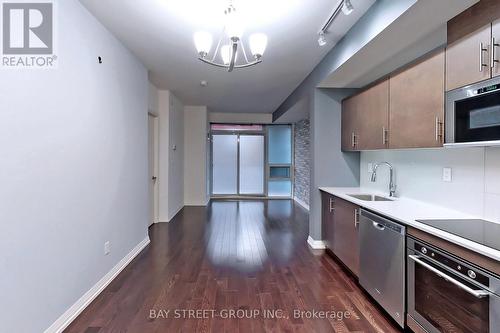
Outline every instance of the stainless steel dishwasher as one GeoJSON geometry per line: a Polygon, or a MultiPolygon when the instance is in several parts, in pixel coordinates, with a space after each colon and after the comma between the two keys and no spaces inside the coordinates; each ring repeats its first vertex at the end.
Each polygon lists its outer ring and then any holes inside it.
{"type": "Polygon", "coordinates": [[[378,215],[362,209],[360,213],[360,265],[359,282],[365,289],[387,312],[401,327],[404,327],[405,317],[405,227],[378,215]]]}

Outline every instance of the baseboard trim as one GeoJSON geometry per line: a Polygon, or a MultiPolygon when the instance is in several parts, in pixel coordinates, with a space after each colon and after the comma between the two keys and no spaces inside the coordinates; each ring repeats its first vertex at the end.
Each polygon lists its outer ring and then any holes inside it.
{"type": "Polygon", "coordinates": [[[296,197],[293,198],[295,202],[296,202],[302,207],[308,211],[310,210],[310,209],[309,205],[305,203],[305,202],[300,199],[296,197]]]}
{"type": "Polygon", "coordinates": [[[45,331],[45,333],[60,333],[70,325],[78,316],[118,275],[150,242],[149,237],[146,237],[133,249],[116,265],[88,291],[78,300],[64,313],[48,328],[45,331]]]}
{"type": "Polygon", "coordinates": [[[309,235],[307,242],[309,246],[313,249],[318,250],[324,249],[326,248],[325,243],[321,240],[315,240],[310,236],[309,235]]]}

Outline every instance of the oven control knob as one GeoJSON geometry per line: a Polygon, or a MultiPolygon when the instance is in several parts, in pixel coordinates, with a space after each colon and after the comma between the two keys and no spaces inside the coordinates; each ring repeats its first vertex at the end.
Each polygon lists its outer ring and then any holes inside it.
{"type": "Polygon", "coordinates": [[[458,270],[462,270],[462,268],[459,264],[457,267],[458,270]]]}
{"type": "Polygon", "coordinates": [[[474,271],[470,270],[468,270],[468,275],[471,279],[475,279],[476,277],[476,273],[474,271]]]}
{"type": "Polygon", "coordinates": [[[421,251],[423,254],[427,254],[427,250],[424,246],[423,248],[422,246],[421,251]]]}

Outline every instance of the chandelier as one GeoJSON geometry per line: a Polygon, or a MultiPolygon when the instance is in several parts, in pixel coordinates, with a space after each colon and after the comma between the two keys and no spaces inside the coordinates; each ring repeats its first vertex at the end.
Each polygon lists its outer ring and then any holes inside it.
{"type": "Polygon", "coordinates": [[[211,65],[227,69],[229,73],[235,69],[246,68],[261,63],[263,55],[267,46],[267,35],[260,33],[251,34],[249,38],[250,54],[248,54],[242,42],[243,28],[241,24],[241,19],[231,1],[225,12],[225,26],[223,31],[213,52],[211,53],[213,39],[211,34],[207,32],[202,31],[194,33],[194,41],[198,54],[198,59],[203,62],[211,65]],[[240,60],[237,59],[240,53],[240,60]]]}

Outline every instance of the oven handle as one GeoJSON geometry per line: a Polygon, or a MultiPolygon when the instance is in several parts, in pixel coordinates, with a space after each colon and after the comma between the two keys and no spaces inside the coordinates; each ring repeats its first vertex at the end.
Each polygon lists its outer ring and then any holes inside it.
{"type": "Polygon", "coordinates": [[[408,255],[409,258],[431,271],[435,273],[440,277],[443,278],[477,298],[481,298],[489,296],[491,292],[484,290],[475,290],[462,283],[459,281],[428,264],[419,258],[423,258],[421,256],[413,255],[408,255]]]}

